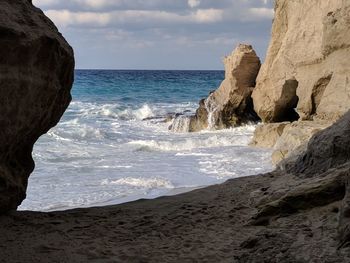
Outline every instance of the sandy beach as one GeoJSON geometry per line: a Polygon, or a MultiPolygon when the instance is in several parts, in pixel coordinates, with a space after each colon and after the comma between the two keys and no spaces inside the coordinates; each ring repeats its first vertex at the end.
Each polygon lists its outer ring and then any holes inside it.
{"type": "Polygon", "coordinates": [[[312,179],[301,182],[294,180],[292,176],[271,173],[266,175],[254,176],[231,180],[223,184],[197,190],[175,196],[158,198],[154,200],[141,200],[120,205],[49,213],[25,212],[14,212],[0,218],[0,232],[1,262],[174,262],[347,262],[350,258],[349,249],[337,250],[337,219],[340,202],[336,201],[307,209],[284,216],[280,215],[268,223],[254,223],[258,204],[261,200],[261,191],[266,191],[267,196],[283,195],[293,187],[312,183],[312,179]],[[279,193],[275,192],[275,187],[279,187],[279,193]]]}

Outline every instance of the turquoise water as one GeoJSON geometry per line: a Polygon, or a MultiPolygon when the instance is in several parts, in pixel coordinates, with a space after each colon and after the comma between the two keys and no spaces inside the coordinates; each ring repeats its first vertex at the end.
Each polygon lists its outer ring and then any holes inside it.
{"type": "Polygon", "coordinates": [[[230,178],[260,173],[271,169],[269,151],[247,147],[254,130],[253,125],[222,131],[205,131],[198,133],[174,133],[168,129],[172,122],[165,122],[168,114],[183,113],[189,114],[194,113],[200,99],[206,97],[209,92],[217,88],[224,77],[224,71],[119,71],[77,70],[75,77],[75,82],[72,92],[73,100],[59,124],[36,142],[33,155],[36,163],[36,168],[29,181],[28,196],[20,208],[40,211],[59,210],[80,207],[115,204],[140,198],[151,198],[169,193],[177,189],[199,187],[219,183],[230,178]]]}
{"type": "Polygon", "coordinates": [[[134,71],[126,70],[119,71],[107,70],[103,71],[89,70],[76,70],[75,82],[72,94],[75,100],[83,101],[104,102],[109,102],[118,103],[124,106],[133,106],[145,104],[164,103],[168,104],[193,102],[197,103],[198,100],[207,96],[209,92],[216,89],[220,84],[224,77],[224,71],[146,71],[138,70],[134,71]]]}

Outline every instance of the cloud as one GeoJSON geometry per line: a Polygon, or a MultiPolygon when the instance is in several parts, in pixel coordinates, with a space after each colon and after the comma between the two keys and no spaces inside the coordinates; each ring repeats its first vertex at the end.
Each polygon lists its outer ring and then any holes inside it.
{"type": "Polygon", "coordinates": [[[272,19],[274,16],[274,10],[271,8],[250,8],[248,11],[248,12],[253,18],[257,20],[266,19],[272,19]]]}
{"type": "Polygon", "coordinates": [[[79,68],[163,68],[222,68],[221,57],[231,52],[235,45],[241,42],[253,44],[256,48],[258,53],[263,56],[268,42],[273,14],[272,4],[273,0],[147,0],[33,0],[33,4],[43,9],[46,15],[52,19],[66,38],[73,46],[76,52],[77,64],[79,68]]]}
{"type": "Polygon", "coordinates": [[[119,11],[98,13],[92,12],[72,12],[68,10],[49,10],[45,12],[56,24],[63,27],[72,26],[88,26],[92,27],[115,26],[120,26],[130,24],[140,24],[142,25],[149,24],[158,26],[164,23],[169,24],[203,23],[214,23],[223,19],[223,11],[216,9],[199,9],[195,11],[185,15],[161,11],[135,10],[119,11]]]}
{"type": "Polygon", "coordinates": [[[188,0],[188,5],[192,8],[194,8],[200,5],[200,0],[188,0]]]}

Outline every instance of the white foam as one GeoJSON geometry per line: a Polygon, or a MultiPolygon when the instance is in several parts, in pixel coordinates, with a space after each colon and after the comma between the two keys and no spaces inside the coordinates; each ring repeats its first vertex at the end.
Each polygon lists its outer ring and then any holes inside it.
{"type": "Polygon", "coordinates": [[[101,204],[115,204],[137,196],[147,197],[154,197],[164,194],[169,189],[189,186],[193,187],[219,183],[222,179],[253,174],[270,169],[267,160],[262,158],[265,153],[246,147],[252,136],[255,126],[248,126],[218,131],[205,131],[197,133],[177,133],[169,132],[166,123],[157,123],[151,120],[144,121],[145,118],[156,116],[165,116],[165,114],[195,109],[196,104],[147,104],[136,106],[123,107],[116,103],[104,104],[81,102],[73,102],[60,123],[36,143],[34,150],[36,168],[30,179],[28,191],[28,197],[19,209],[30,209],[44,211],[55,209],[64,209],[101,204]]]}
{"type": "Polygon", "coordinates": [[[218,106],[214,100],[213,97],[213,92],[204,102],[205,107],[208,113],[208,130],[212,130],[215,129],[215,114],[218,108],[218,106]]]}
{"type": "Polygon", "coordinates": [[[169,188],[167,189],[174,188],[174,187],[169,180],[164,179],[160,178],[141,178],[125,177],[127,178],[123,178],[116,180],[112,180],[106,179],[101,182],[101,185],[117,185],[130,186],[134,187],[151,189],[164,188],[169,188]]]}
{"type": "Polygon", "coordinates": [[[181,133],[189,132],[190,128],[190,124],[191,120],[189,116],[182,115],[174,118],[172,123],[171,126],[171,131],[181,133]]]}
{"type": "Polygon", "coordinates": [[[140,108],[138,109],[133,111],[133,115],[137,118],[135,119],[142,120],[148,118],[153,117],[155,116],[152,110],[149,105],[145,104],[140,108]]]}
{"type": "Polygon", "coordinates": [[[182,138],[176,138],[176,140],[137,140],[129,142],[128,144],[138,146],[135,150],[146,151],[189,151],[194,149],[207,148],[221,147],[232,146],[243,146],[248,144],[251,139],[252,134],[239,134],[239,132],[232,132],[231,134],[227,131],[223,132],[220,132],[209,134],[209,136],[201,136],[200,133],[198,137],[182,138]]]}
{"type": "Polygon", "coordinates": [[[89,118],[104,117],[121,119],[126,120],[142,120],[151,117],[156,116],[151,106],[147,104],[142,105],[140,108],[134,108],[130,107],[126,108],[121,106],[118,104],[112,104],[108,103],[104,104],[97,104],[85,102],[73,102],[70,106],[71,111],[85,118],[89,118]]]}

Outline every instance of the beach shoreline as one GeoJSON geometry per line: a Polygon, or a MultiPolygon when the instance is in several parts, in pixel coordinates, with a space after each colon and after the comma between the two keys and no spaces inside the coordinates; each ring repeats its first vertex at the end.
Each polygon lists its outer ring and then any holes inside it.
{"type": "Polygon", "coordinates": [[[276,262],[302,262],[301,258],[331,259],[335,262],[345,262],[350,259],[345,250],[336,251],[337,221],[337,213],[328,212],[339,205],[339,201],[320,207],[299,211],[286,217],[282,216],[267,223],[254,222],[261,197],[261,189],[275,188],[288,194],[289,189],[311,184],[313,179],[301,181],[290,175],[273,172],[266,174],[232,179],[224,183],[173,196],[165,196],[150,200],[142,200],[111,206],[84,208],[46,213],[23,211],[12,212],[0,218],[0,246],[2,251],[1,262],[84,262],[88,261],[109,262],[256,262],[257,258],[276,259],[276,262]]]}

